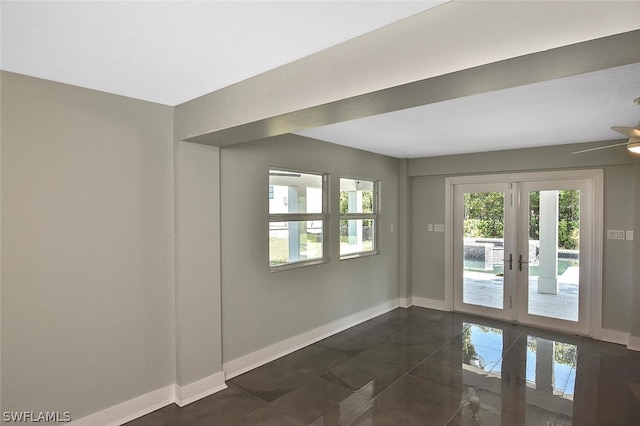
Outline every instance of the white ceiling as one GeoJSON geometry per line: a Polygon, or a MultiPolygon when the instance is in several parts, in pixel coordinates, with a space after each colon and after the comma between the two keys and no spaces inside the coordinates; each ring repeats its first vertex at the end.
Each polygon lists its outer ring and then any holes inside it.
{"type": "Polygon", "coordinates": [[[412,158],[453,154],[619,139],[624,137],[609,128],[614,125],[633,126],[640,120],[640,109],[632,100],[640,95],[640,63],[616,68],[466,97],[306,130],[296,133],[318,139],[400,158],[412,158]]]}
{"type": "MultiPolygon", "coordinates": [[[[170,1],[111,1],[43,2],[2,0],[0,66],[4,70],[173,106],[177,105],[439,5],[446,1],[170,1]]],[[[613,139],[622,138],[610,129],[611,125],[634,126],[640,118],[640,109],[631,101],[640,96],[640,63],[612,69],[462,98],[303,131],[298,134],[401,158],[406,158],[613,139]]],[[[600,32],[609,25],[615,29],[613,20],[593,16],[600,32]]],[[[444,45],[446,40],[433,40],[444,45]]]]}
{"type": "Polygon", "coordinates": [[[173,106],[182,103],[329,47],[438,5],[446,1],[153,1],[2,1],[2,35],[1,68],[5,70],[173,106]]]}

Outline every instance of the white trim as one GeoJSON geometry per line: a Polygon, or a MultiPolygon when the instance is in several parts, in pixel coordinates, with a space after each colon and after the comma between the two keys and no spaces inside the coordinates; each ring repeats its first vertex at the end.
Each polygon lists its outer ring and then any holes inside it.
{"type": "Polygon", "coordinates": [[[203,398],[225,389],[227,388],[225,381],[225,376],[224,372],[219,372],[205,378],[182,387],[176,384],[175,387],[175,402],[178,406],[182,407],[203,398]]]}
{"type": "Polygon", "coordinates": [[[629,341],[629,333],[609,329],[597,328],[593,331],[595,332],[594,338],[598,340],[616,344],[627,345],[629,341]]]}
{"type": "Polygon", "coordinates": [[[447,309],[448,305],[446,300],[439,300],[414,296],[412,297],[413,305],[415,306],[437,310],[444,311],[451,311],[451,309],[447,309]]]}
{"type": "Polygon", "coordinates": [[[97,425],[118,426],[143,416],[168,405],[175,403],[182,407],[226,388],[224,372],[220,372],[182,387],[175,384],[167,386],[132,399],[71,422],[72,426],[92,426],[97,425]]]}
{"type": "Polygon", "coordinates": [[[445,178],[445,241],[444,245],[445,253],[444,265],[445,269],[444,296],[444,310],[449,311],[453,311],[453,307],[454,259],[453,255],[454,247],[454,223],[453,214],[454,198],[453,183],[449,180],[452,178],[445,178]]]}
{"type": "Polygon", "coordinates": [[[527,172],[494,173],[490,174],[454,176],[445,178],[447,186],[460,184],[475,183],[489,183],[535,181],[575,179],[591,179],[595,176],[603,176],[603,169],[584,169],[582,170],[569,170],[549,171],[527,172]]]}
{"type": "Polygon", "coordinates": [[[627,349],[635,351],[640,351],[640,337],[636,336],[629,336],[627,347],[627,349]]]}
{"type": "Polygon", "coordinates": [[[398,298],[384,303],[329,323],[298,335],[227,362],[222,365],[227,379],[230,379],[295,351],[337,333],[399,307],[398,298]]]}
{"type": "Polygon", "coordinates": [[[410,296],[406,298],[400,298],[398,299],[399,307],[404,308],[408,308],[413,305],[413,298],[414,297],[410,296]]]}
{"type": "MultiPolygon", "coordinates": [[[[591,181],[589,190],[593,195],[593,218],[589,230],[593,232],[590,246],[592,259],[590,272],[591,290],[591,300],[587,301],[591,308],[582,310],[591,314],[585,323],[585,329],[579,331],[599,339],[599,334],[612,335],[606,331],[601,329],[602,317],[602,272],[603,252],[602,246],[604,197],[603,192],[604,173],[602,169],[584,169],[578,170],[527,172],[522,173],[516,172],[487,174],[471,176],[454,176],[445,178],[445,301],[453,298],[454,287],[453,278],[453,261],[454,257],[453,248],[453,189],[454,185],[477,183],[517,182],[555,180],[573,180],[582,179],[591,181]]],[[[620,336],[614,336],[617,343],[620,336]]],[[[601,340],[609,341],[603,337],[601,340]]]]}
{"type": "Polygon", "coordinates": [[[174,391],[174,385],[170,385],[132,399],[90,415],[71,422],[70,424],[74,426],[92,426],[97,425],[118,426],[152,412],[158,409],[173,403],[175,398],[174,391]]]}

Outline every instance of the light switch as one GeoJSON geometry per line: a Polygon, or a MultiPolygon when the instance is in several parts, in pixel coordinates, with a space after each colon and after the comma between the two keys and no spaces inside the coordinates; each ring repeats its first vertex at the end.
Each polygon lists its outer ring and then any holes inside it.
{"type": "Polygon", "coordinates": [[[428,224],[428,232],[432,232],[433,230],[433,224],[428,224]]]}
{"type": "Polygon", "coordinates": [[[633,240],[633,236],[634,232],[633,230],[627,230],[626,233],[626,240],[630,241],[633,240]]]}
{"type": "Polygon", "coordinates": [[[445,226],[442,224],[435,224],[434,227],[434,231],[437,232],[444,232],[445,230],[445,226]]]}
{"type": "Polygon", "coordinates": [[[624,230],[608,230],[607,233],[607,237],[608,239],[619,240],[624,240],[626,236],[624,230]]]}

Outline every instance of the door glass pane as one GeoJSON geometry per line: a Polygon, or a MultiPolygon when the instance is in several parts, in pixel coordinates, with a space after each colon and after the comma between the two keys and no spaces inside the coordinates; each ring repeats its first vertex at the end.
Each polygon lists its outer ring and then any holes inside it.
{"type": "Polygon", "coordinates": [[[529,193],[529,244],[528,263],[529,269],[528,314],[578,322],[579,291],[580,190],[556,190],[554,191],[534,191],[529,193]]]}
{"type": "Polygon", "coordinates": [[[463,288],[463,303],[500,309],[504,307],[504,281],[503,270],[504,248],[504,192],[466,192],[463,197],[464,209],[464,257],[463,288]]]}

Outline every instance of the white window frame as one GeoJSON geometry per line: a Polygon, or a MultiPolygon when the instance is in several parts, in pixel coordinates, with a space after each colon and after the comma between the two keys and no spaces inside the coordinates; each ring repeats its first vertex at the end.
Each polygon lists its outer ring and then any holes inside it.
{"type": "MultiPolygon", "coordinates": [[[[340,260],[345,260],[370,256],[377,255],[380,253],[379,244],[379,198],[380,184],[379,180],[368,178],[361,178],[346,176],[341,176],[340,179],[371,182],[373,185],[373,204],[372,213],[341,213],[338,222],[338,226],[341,226],[342,221],[349,220],[373,220],[373,246],[372,250],[362,251],[343,254],[341,252],[341,243],[339,248],[340,254],[340,260]]],[[[342,192],[342,186],[340,182],[339,194],[342,192]]]]}
{"type": "MultiPolygon", "coordinates": [[[[293,261],[277,265],[271,265],[271,257],[270,259],[271,248],[269,244],[267,264],[268,263],[270,272],[276,272],[319,264],[327,263],[330,261],[328,239],[329,235],[328,228],[328,174],[320,172],[294,170],[275,166],[268,169],[269,177],[273,173],[283,172],[284,173],[313,175],[322,177],[322,213],[271,213],[268,207],[269,216],[267,229],[268,239],[270,241],[271,222],[303,222],[318,221],[322,223],[322,257],[317,258],[293,261]]],[[[268,178],[269,190],[271,189],[271,182],[268,178]]]]}

